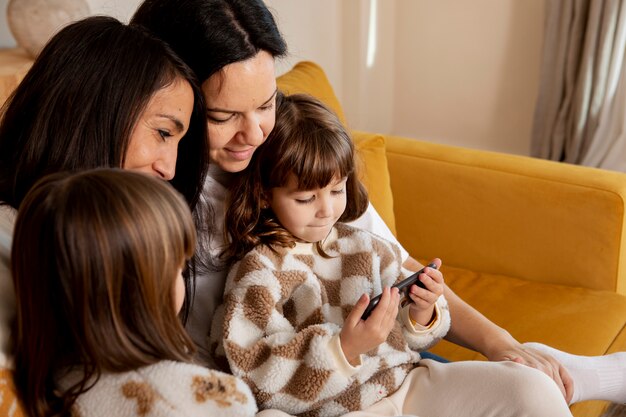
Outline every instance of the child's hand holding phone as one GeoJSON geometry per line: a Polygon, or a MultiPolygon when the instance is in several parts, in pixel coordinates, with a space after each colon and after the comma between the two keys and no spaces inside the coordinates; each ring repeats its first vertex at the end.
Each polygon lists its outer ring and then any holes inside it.
{"type": "Polygon", "coordinates": [[[386,287],[381,295],[380,300],[375,308],[367,320],[362,320],[361,317],[368,306],[369,302],[369,297],[364,293],[345,320],[340,335],[340,339],[341,347],[347,360],[354,365],[358,363],[359,356],[377,347],[386,340],[389,334],[395,325],[400,301],[399,289],[386,287]]]}
{"type": "Polygon", "coordinates": [[[441,266],[441,259],[435,258],[423,271],[419,276],[419,280],[424,286],[412,285],[408,291],[408,296],[412,302],[409,308],[409,315],[413,321],[423,326],[428,326],[434,317],[434,306],[437,300],[444,292],[444,281],[443,274],[438,270],[441,266]]]}
{"type": "MultiPolygon", "coordinates": [[[[414,285],[423,289],[427,289],[427,288],[420,278],[420,277],[427,268],[438,270],[441,264],[441,259],[436,258],[425,267],[422,268],[408,277],[393,285],[392,287],[398,288],[402,298],[406,298],[408,302],[413,300],[410,297],[410,290],[414,285]]],[[[372,298],[362,316],[362,320],[366,320],[376,307],[380,300],[382,293],[372,298]]],[[[443,276],[441,276],[441,280],[443,280],[443,276]]],[[[427,308],[424,305],[423,308],[427,308]]]]}

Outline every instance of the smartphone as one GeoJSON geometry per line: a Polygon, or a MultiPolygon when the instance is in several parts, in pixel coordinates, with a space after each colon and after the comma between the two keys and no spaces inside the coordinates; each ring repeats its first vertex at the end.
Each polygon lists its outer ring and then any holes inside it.
{"type": "MultiPolygon", "coordinates": [[[[434,263],[430,263],[425,267],[421,269],[405,279],[396,284],[392,286],[398,288],[401,296],[409,298],[409,290],[413,284],[417,285],[422,288],[425,288],[424,284],[419,280],[419,275],[424,272],[424,268],[428,267],[436,269],[437,267],[434,263]]],[[[366,320],[375,308],[380,301],[381,295],[377,295],[377,296],[371,299],[368,306],[362,316],[362,320],[366,320]]]]}

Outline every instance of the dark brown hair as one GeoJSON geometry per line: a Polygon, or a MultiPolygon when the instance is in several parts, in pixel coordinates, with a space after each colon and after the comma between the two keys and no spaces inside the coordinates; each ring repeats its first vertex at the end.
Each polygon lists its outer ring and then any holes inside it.
{"type": "Polygon", "coordinates": [[[117,169],[95,169],[76,174],[56,173],[41,179],[25,197],[18,211],[12,247],[11,269],[17,302],[17,320],[14,338],[15,381],[19,398],[29,416],[67,415],[77,396],[90,388],[102,372],[124,372],[164,360],[189,361],[194,348],[175,311],[174,285],[177,274],[186,259],[192,255],[195,244],[195,229],[189,209],[183,198],[167,183],[144,174],[117,169]],[[81,378],[66,389],[59,387],[58,378],[69,370],[82,372],[81,378]]]}
{"type": "Polygon", "coordinates": [[[350,135],[334,113],[322,103],[309,95],[299,94],[283,96],[280,92],[277,98],[276,125],[265,142],[255,152],[248,167],[237,176],[228,205],[225,230],[229,245],[222,257],[235,262],[257,245],[262,244],[289,247],[295,245],[295,239],[275,218],[271,209],[263,209],[264,197],[270,194],[272,188],[286,186],[291,175],[296,178],[298,190],[308,190],[326,187],[335,178],[347,178],[346,189],[347,206],[339,221],[348,222],[360,217],[367,209],[368,201],[367,192],[358,179],[355,171],[354,148],[350,135]]]}
{"type": "Polygon", "coordinates": [[[193,73],[167,45],[139,26],[125,25],[111,17],[98,16],[87,18],[69,25],[56,34],[46,45],[23,80],[3,107],[0,123],[0,203],[17,208],[25,194],[35,182],[47,174],[62,171],[72,171],[100,167],[122,167],[133,129],[149,101],[155,93],[180,79],[187,81],[192,89],[195,101],[188,131],[179,144],[175,178],[171,182],[184,196],[193,210],[201,192],[208,162],[208,150],[204,98],[193,73]]]}
{"type": "Polygon", "coordinates": [[[268,52],[275,58],[286,54],[287,47],[271,13],[262,0],[145,0],[138,8],[131,20],[133,24],[142,25],[169,44],[196,74],[202,83],[215,73],[232,63],[244,61],[253,57],[261,50],[268,52]]]}

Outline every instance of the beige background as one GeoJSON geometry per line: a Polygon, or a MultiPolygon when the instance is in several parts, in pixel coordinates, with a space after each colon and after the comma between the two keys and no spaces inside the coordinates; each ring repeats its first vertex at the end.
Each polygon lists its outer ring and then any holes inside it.
{"type": "MultiPolygon", "coordinates": [[[[297,61],[307,59],[316,61],[324,67],[344,106],[351,128],[398,134],[442,143],[528,155],[530,144],[530,133],[537,90],[543,27],[544,0],[474,0],[470,2],[449,0],[265,0],[273,11],[290,47],[291,56],[277,66],[280,74],[297,61]]],[[[93,14],[108,14],[126,21],[138,5],[139,0],[89,0],[93,14]]],[[[7,27],[5,11],[8,0],[0,0],[0,47],[15,46],[7,27]]]]}

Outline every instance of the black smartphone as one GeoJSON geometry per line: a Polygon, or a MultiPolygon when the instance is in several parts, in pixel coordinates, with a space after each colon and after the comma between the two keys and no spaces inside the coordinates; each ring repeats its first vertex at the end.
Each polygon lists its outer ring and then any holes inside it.
{"type": "MultiPolygon", "coordinates": [[[[419,280],[419,275],[423,272],[426,267],[424,267],[410,276],[396,284],[392,286],[398,288],[401,296],[408,298],[410,288],[413,284],[417,285],[422,288],[425,288],[424,284],[419,280]]],[[[381,293],[375,297],[371,299],[368,306],[364,312],[361,318],[365,321],[367,319],[379,302],[381,297],[381,293]]],[[[433,263],[431,263],[426,266],[435,269],[438,267],[433,263]]]]}

